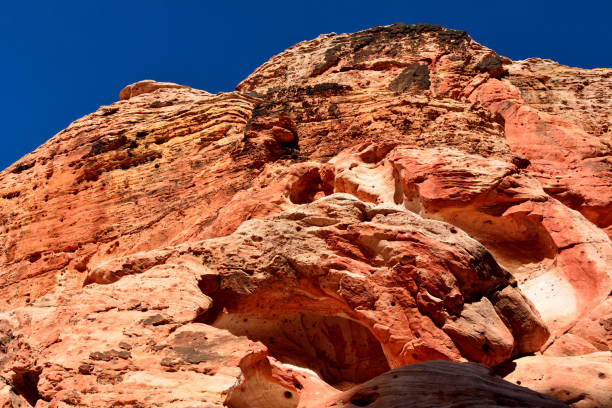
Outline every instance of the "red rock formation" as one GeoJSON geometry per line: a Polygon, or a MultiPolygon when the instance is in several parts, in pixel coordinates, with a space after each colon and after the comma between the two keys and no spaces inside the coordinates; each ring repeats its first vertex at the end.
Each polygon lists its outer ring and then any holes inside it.
{"type": "Polygon", "coordinates": [[[612,406],[612,393],[610,393],[610,387],[612,375],[612,357],[609,353],[600,352],[578,356],[554,357],[534,356],[524,357],[515,361],[516,366],[511,373],[504,379],[539,392],[544,393],[578,407],[587,406],[605,407],[612,406]]]}
{"type": "Polygon", "coordinates": [[[118,406],[233,407],[403,406],[408,390],[428,390],[413,406],[446,406],[449,402],[497,406],[564,406],[500,379],[471,361],[495,367],[507,380],[582,408],[610,405],[611,379],[606,367],[611,354],[610,297],[612,290],[612,175],[609,89],[612,71],[571,69],[546,60],[511,61],[474,42],[466,33],[434,26],[397,24],[350,34],[329,34],[299,44],[270,59],[229,93],[211,94],[175,84],[143,81],[122,89],[119,101],[77,121],[0,174],[0,405],[8,407],[118,406]],[[552,367],[564,368],[553,375],[542,374],[552,367]]]}
{"type": "Polygon", "coordinates": [[[269,349],[301,366],[309,366],[326,355],[334,362],[333,366],[311,367],[332,384],[339,380],[362,382],[375,372],[382,373],[392,366],[433,359],[471,360],[493,365],[506,361],[513,353],[530,353],[538,350],[548,337],[548,332],[531,306],[514,287],[516,283],[511,276],[497,265],[486,249],[461,231],[452,232],[450,225],[421,218],[393,207],[367,205],[349,195],[333,195],[266,221],[246,221],[232,236],[115,259],[90,271],[86,282],[103,284],[117,281],[122,275],[139,272],[164,263],[180,254],[187,254],[220,275],[206,274],[203,292],[214,300],[215,309],[206,318],[206,322],[267,344],[269,349]],[[341,362],[348,364],[345,371],[333,369],[341,362]],[[326,337],[321,336],[321,326],[328,327],[326,337]],[[369,354],[374,361],[360,360],[369,354]],[[347,340],[338,351],[341,339],[347,340]],[[286,333],[293,333],[295,337],[286,338],[286,333]]]}
{"type": "Polygon", "coordinates": [[[331,392],[327,383],[340,388],[363,382],[394,367],[413,362],[440,359],[460,361],[470,360],[495,365],[508,360],[514,353],[534,352],[547,339],[547,331],[530,305],[520,295],[511,276],[497,265],[485,248],[461,231],[452,232],[449,225],[391,207],[367,205],[349,195],[333,195],[274,217],[245,222],[232,235],[155,250],[108,261],[89,272],[85,288],[45,295],[28,305],[5,313],[1,320],[6,352],[2,368],[17,391],[29,399],[95,405],[95,401],[133,403],[155,392],[156,403],[169,406],[178,393],[185,402],[203,401],[220,404],[227,393],[232,406],[240,407],[265,383],[261,406],[270,406],[287,391],[301,401],[301,392],[331,392]],[[186,389],[197,380],[200,391],[186,389]],[[245,397],[233,388],[237,381],[245,397]],[[24,376],[33,379],[21,386],[24,376]]]}
{"type": "Polygon", "coordinates": [[[126,100],[141,94],[154,92],[155,90],[165,88],[189,88],[184,86],[172,83],[157,82],[152,80],[145,80],[129,85],[121,90],[119,96],[120,100],[126,100]]]}

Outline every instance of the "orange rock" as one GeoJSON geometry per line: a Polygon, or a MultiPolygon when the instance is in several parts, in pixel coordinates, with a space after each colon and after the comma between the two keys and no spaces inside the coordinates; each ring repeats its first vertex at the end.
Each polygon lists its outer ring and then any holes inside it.
{"type": "Polygon", "coordinates": [[[325,400],[334,406],[404,404],[406,389],[435,377],[435,387],[449,387],[443,396],[424,393],[423,405],[442,406],[480,396],[492,405],[559,406],[556,402],[492,378],[484,368],[460,362],[470,361],[516,368],[507,378],[524,378],[553,366],[576,366],[576,377],[566,376],[585,390],[577,395],[562,376],[529,382],[528,386],[579,407],[608,403],[593,370],[592,353],[610,353],[612,328],[609,324],[612,287],[611,192],[610,69],[581,70],[538,59],[513,62],[476,43],[466,33],[436,26],[395,24],[350,34],[329,34],[299,44],[270,59],[229,93],[213,94],[176,84],[142,81],[122,89],[119,101],[78,120],[0,174],[0,405],[18,407],[107,406],[306,407],[325,400]],[[385,372],[401,365],[443,359],[461,364],[437,362],[397,369],[398,381],[385,372]]]}
{"type": "Polygon", "coordinates": [[[335,191],[345,191],[372,202],[393,202],[427,217],[444,220],[463,229],[488,247],[500,263],[514,273],[523,291],[534,304],[555,336],[564,332],[607,298],[612,288],[612,275],[609,267],[612,263],[612,247],[606,234],[575,212],[548,196],[537,181],[514,163],[465,153],[449,148],[423,149],[375,145],[364,150],[365,144],[341,152],[332,162],[335,170],[335,191]],[[370,159],[368,152],[375,149],[387,152],[374,160],[370,159]]]}
{"type": "Polygon", "coordinates": [[[576,356],[559,357],[537,356],[519,358],[511,364],[515,365],[513,372],[505,377],[506,380],[541,393],[546,394],[577,407],[593,408],[612,406],[612,396],[610,392],[612,388],[612,353],[608,351],[576,356]]]}
{"type": "Polygon", "coordinates": [[[244,407],[251,399],[263,406],[281,406],[280,402],[301,395],[330,395],[334,390],[327,383],[340,388],[363,382],[405,363],[436,359],[480,361],[492,365],[508,360],[517,350],[520,339],[527,335],[533,340],[524,352],[535,352],[548,336],[534,309],[518,296],[516,307],[529,312],[519,317],[497,311],[495,300],[503,298],[502,292],[518,293],[511,276],[497,265],[486,249],[459,230],[452,234],[450,225],[426,219],[394,207],[368,205],[348,195],[336,194],[266,219],[247,221],[229,236],[158,249],[108,261],[88,272],[87,287],[48,295],[4,314],[1,326],[7,352],[1,372],[19,393],[32,399],[58,402],[73,399],[86,406],[129,395],[131,403],[144,403],[154,387],[157,402],[169,405],[177,398],[186,403],[204,399],[218,404],[228,394],[233,407],[244,407]]]}
{"type": "Polygon", "coordinates": [[[120,91],[119,98],[121,100],[126,100],[141,94],[154,92],[155,90],[165,88],[188,88],[188,87],[176,84],[163,82],[158,82],[150,80],[143,80],[136,83],[128,85],[120,91]]]}

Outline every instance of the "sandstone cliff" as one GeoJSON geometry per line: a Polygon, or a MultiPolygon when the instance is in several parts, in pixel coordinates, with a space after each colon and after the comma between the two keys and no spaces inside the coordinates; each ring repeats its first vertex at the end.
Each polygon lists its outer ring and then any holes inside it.
{"type": "Polygon", "coordinates": [[[329,34],[296,45],[269,60],[229,93],[212,94],[176,84],[142,81],[122,89],[119,101],[78,120],[0,174],[0,403],[7,407],[326,407],[547,406],[603,407],[612,405],[612,130],[612,69],[581,70],[538,59],[514,62],[473,41],[466,33],[434,26],[397,24],[344,35],[329,34]]]}

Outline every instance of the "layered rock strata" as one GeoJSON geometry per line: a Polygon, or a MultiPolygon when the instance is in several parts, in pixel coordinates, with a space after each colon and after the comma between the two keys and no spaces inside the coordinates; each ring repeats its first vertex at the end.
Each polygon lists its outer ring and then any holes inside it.
{"type": "Polygon", "coordinates": [[[466,33],[434,26],[397,24],[350,34],[328,34],[297,45],[270,59],[229,93],[212,94],[176,84],[143,81],[124,88],[118,101],[78,120],[0,174],[0,402],[7,407],[129,406],[232,407],[406,406],[446,406],[453,403],[486,406],[554,406],[601,407],[612,404],[610,372],[612,266],[611,215],[612,69],[581,70],[538,59],[514,62],[473,41],[466,33]]]}

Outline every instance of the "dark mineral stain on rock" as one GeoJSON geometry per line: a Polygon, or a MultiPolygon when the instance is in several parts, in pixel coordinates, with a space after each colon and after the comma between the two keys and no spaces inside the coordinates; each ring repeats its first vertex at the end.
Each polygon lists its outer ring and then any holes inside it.
{"type": "Polygon", "coordinates": [[[502,62],[502,58],[496,54],[492,54],[484,57],[480,60],[476,66],[476,70],[482,72],[488,72],[491,77],[498,77],[503,75],[508,72],[503,68],[502,62]]]}
{"type": "Polygon", "coordinates": [[[312,77],[319,75],[323,73],[332,67],[338,64],[341,58],[337,54],[341,48],[340,46],[336,46],[326,50],[324,57],[324,61],[316,66],[315,67],[311,75],[312,77]]]}
{"type": "Polygon", "coordinates": [[[402,71],[391,83],[389,87],[391,91],[402,92],[410,89],[421,90],[426,90],[430,88],[429,70],[426,65],[415,62],[411,64],[402,71]]]}
{"type": "Polygon", "coordinates": [[[186,362],[192,364],[197,364],[209,361],[217,361],[222,357],[217,353],[213,351],[221,345],[235,341],[234,337],[230,335],[213,340],[206,339],[202,333],[198,332],[191,332],[187,331],[179,333],[175,338],[172,347],[176,354],[186,362]]]}
{"type": "Polygon", "coordinates": [[[470,37],[465,31],[448,29],[439,25],[421,24],[407,25],[403,23],[395,23],[395,24],[383,27],[377,26],[367,30],[354,34],[351,39],[351,51],[354,61],[363,61],[376,54],[381,54],[384,52],[390,55],[395,55],[399,50],[387,47],[387,45],[391,40],[402,37],[406,39],[406,46],[416,47],[425,40],[424,34],[428,33],[437,34],[437,40],[442,47],[446,49],[456,49],[461,47],[470,37]]]}

